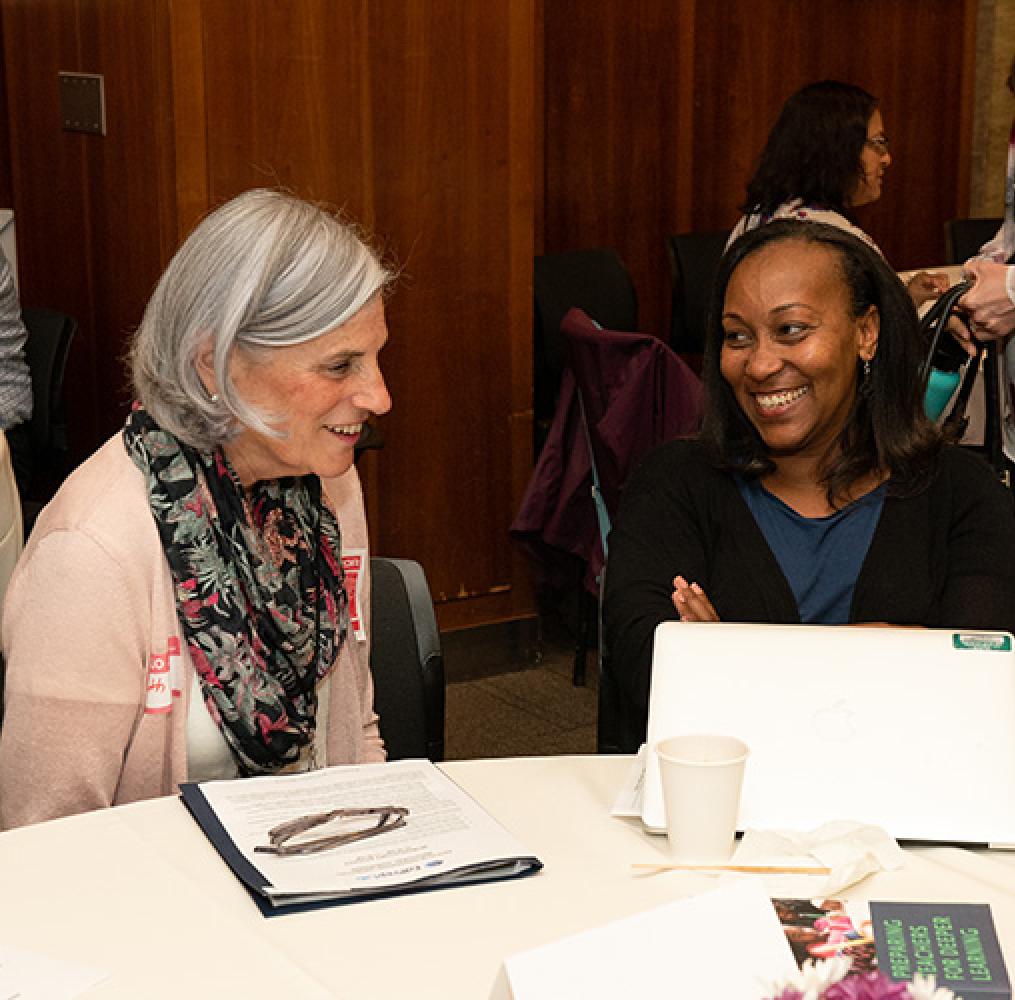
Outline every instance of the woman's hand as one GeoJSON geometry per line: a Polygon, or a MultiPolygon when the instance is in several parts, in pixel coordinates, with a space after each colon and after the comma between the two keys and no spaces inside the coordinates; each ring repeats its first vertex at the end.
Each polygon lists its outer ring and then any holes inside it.
{"type": "MultiPolygon", "coordinates": [[[[923,306],[939,298],[949,288],[951,283],[947,274],[921,271],[912,275],[907,282],[907,290],[915,306],[920,312],[921,317],[927,314],[922,310],[923,306]]],[[[955,340],[970,357],[975,357],[978,351],[969,328],[958,315],[954,314],[947,321],[946,328],[955,340]]]]}
{"type": "Polygon", "coordinates": [[[936,299],[949,287],[949,280],[946,274],[921,271],[911,277],[907,283],[908,292],[917,309],[925,303],[931,300],[936,299]]]}
{"type": "Polygon", "coordinates": [[[982,343],[1006,337],[1015,327],[1015,306],[1009,297],[1007,289],[1008,265],[979,259],[965,264],[964,275],[975,279],[975,285],[959,300],[959,304],[969,315],[973,336],[982,343]]]}
{"type": "Polygon", "coordinates": [[[954,312],[949,318],[946,325],[946,329],[963,350],[972,358],[976,357],[979,347],[970,329],[968,317],[961,316],[954,312]]]}
{"type": "Polygon", "coordinates": [[[716,622],[720,620],[713,606],[698,583],[688,583],[684,577],[677,575],[673,581],[674,591],[672,595],[672,601],[683,622],[716,622]]]}

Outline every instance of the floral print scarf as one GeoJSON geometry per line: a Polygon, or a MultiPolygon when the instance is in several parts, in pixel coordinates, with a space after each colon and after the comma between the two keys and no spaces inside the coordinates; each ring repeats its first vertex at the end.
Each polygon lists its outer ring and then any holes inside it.
{"type": "Polygon", "coordinates": [[[193,449],[162,428],[136,403],[123,432],[126,449],[146,479],[151,507],[174,580],[178,614],[209,711],[245,775],[274,773],[298,761],[315,736],[316,683],[330,671],[349,628],[348,602],[341,562],[340,530],[333,513],[322,501],[317,476],[263,481],[245,490],[219,448],[209,454],[193,449]]]}

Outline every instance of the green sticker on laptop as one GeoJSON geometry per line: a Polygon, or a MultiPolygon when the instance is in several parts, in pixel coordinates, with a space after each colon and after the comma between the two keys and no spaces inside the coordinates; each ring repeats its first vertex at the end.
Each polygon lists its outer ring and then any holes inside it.
{"type": "Polygon", "coordinates": [[[953,648],[967,650],[980,650],[1010,652],[1012,648],[1012,637],[1006,633],[954,633],[952,637],[953,648]]]}

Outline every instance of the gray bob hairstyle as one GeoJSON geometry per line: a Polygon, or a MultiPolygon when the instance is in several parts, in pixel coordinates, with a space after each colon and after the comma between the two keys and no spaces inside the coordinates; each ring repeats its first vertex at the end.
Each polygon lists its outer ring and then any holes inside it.
{"type": "Polygon", "coordinates": [[[133,340],[130,361],[136,396],[155,421],[187,444],[207,452],[233,437],[243,426],[281,437],[267,422],[278,415],[261,414],[238,395],[227,371],[234,348],[253,352],[306,342],[348,321],[393,279],[354,227],[311,203],[276,191],[257,188],[241,194],[209,214],[183,243],[159,280],[133,340]],[[196,360],[210,337],[219,399],[213,400],[199,377],[196,360]]]}

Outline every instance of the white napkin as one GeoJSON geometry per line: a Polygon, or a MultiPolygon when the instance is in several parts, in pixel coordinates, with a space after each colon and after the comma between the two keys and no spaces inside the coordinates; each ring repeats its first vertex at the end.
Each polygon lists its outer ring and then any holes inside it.
{"type": "Polygon", "coordinates": [[[773,896],[809,898],[830,897],[877,871],[900,869],[905,861],[905,855],[895,840],[879,827],[846,820],[831,821],[809,832],[747,830],[730,863],[739,865],[822,866],[832,869],[828,875],[807,875],[775,874],[765,877],[766,886],[773,896]]]}

